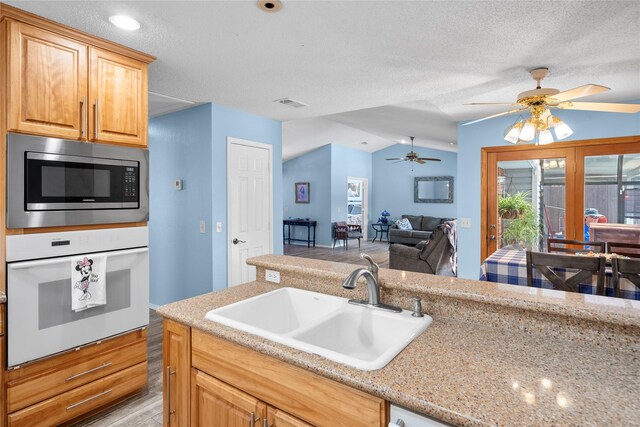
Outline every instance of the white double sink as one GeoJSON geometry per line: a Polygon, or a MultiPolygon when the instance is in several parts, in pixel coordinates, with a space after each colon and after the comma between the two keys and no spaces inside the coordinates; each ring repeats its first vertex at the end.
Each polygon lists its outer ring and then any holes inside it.
{"type": "Polygon", "coordinates": [[[207,319],[307,352],[319,355],[361,370],[373,370],[382,368],[430,325],[432,321],[431,316],[414,317],[406,310],[399,313],[388,312],[369,307],[365,307],[349,304],[347,299],[293,288],[283,288],[210,311],[206,315],[207,319]]]}

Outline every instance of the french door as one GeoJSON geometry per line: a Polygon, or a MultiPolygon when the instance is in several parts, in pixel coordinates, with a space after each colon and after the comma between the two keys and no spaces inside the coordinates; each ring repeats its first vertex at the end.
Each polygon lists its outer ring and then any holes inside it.
{"type": "Polygon", "coordinates": [[[498,249],[517,240],[520,235],[509,229],[515,220],[500,216],[498,207],[499,199],[519,193],[532,205],[532,220],[537,226],[537,236],[526,244],[534,250],[546,251],[546,239],[551,237],[580,240],[589,240],[589,223],[593,221],[628,224],[640,224],[640,136],[582,141],[573,141],[546,146],[528,146],[488,147],[482,149],[481,261],[498,249]]]}

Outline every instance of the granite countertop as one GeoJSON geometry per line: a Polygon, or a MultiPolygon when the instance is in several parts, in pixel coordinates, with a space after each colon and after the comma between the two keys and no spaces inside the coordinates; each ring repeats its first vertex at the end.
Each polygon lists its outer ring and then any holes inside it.
{"type": "Polygon", "coordinates": [[[479,322],[467,321],[436,315],[431,326],[385,367],[375,371],[362,371],[206,320],[204,316],[209,310],[273,290],[280,286],[262,282],[252,282],[244,285],[159,307],[158,312],[164,316],[380,397],[413,410],[456,425],[469,426],[499,425],[532,426],[640,425],[640,363],[637,351],[631,347],[601,346],[490,326],[479,322]]]}
{"type": "Polygon", "coordinates": [[[0,291],[0,303],[6,303],[6,294],[2,291],[0,291]]]}

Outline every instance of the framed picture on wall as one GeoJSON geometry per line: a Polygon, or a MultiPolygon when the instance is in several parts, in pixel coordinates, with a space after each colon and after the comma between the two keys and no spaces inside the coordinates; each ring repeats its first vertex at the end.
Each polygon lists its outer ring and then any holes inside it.
{"type": "Polygon", "coordinates": [[[310,186],[309,182],[300,182],[295,184],[295,203],[310,203],[310,186]]]}

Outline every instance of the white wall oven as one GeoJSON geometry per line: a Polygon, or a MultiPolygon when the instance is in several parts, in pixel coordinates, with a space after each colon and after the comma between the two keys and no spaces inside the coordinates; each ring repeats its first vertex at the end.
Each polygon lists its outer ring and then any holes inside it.
{"type": "Polygon", "coordinates": [[[148,150],[100,144],[95,144],[51,138],[16,134],[7,134],[7,228],[21,228],[148,221],[148,150]]]}
{"type": "Polygon", "coordinates": [[[7,236],[7,352],[8,366],[13,367],[77,347],[143,327],[148,325],[149,278],[148,237],[148,227],[129,227],[110,229],[17,235],[7,236]],[[93,259],[105,259],[104,278],[105,304],[78,311],[71,309],[74,289],[72,277],[73,266],[82,264],[82,260],[93,259]]]}

